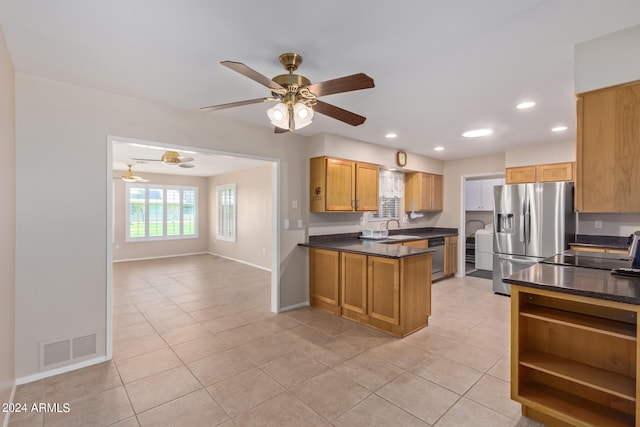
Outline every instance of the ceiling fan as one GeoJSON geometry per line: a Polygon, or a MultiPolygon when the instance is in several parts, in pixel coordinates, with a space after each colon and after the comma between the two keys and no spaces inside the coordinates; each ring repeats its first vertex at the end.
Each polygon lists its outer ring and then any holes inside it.
{"type": "MultiPolygon", "coordinates": [[[[149,182],[149,180],[148,180],[136,175],[132,170],[133,165],[129,164],[127,164],[128,168],[128,171],[127,171],[119,178],[126,182],[149,182]]],[[[118,179],[117,177],[114,177],[114,179],[118,179]]]]}
{"type": "Polygon", "coordinates": [[[317,99],[322,96],[370,88],[375,86],[372,78],[363,73],[355,74],[313,84],[306,77],[293,73],[302,62],[302,57],[295,53],[285,53],[279,56],[279,61],[288,72],[270,79],[242,63],[231,61],[222,61],[221,64],[269,88],[272,96],[200,108],[204,111],[217,110],[263,102],[278,102],[278,104],[268,110],[267,114],[277,133],[289,132],[309,125],[315,112],[328,116],[354,126],[358,126],[365,122],[366,118],[354,113],[317,99]]]}
{"type": "Polygon", "coordinates": [[[170,166],[176,166],[184,168],[193,168],[195,165],[188,163],[194,160],[192,157],[185,156],[181,156],[177,151],[168,150],[162,155],[160,159],[133,158],[131,160],[140,161],[160,161],[164,164],[170,166]]]}

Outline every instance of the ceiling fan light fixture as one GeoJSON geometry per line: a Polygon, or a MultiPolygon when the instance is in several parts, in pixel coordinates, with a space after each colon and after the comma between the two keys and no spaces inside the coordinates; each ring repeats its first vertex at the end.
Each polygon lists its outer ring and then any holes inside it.
{"type": "MultiPolygon", "coordinates": [[[[267,114],[272,124],[277,127],[289,130],[289,113],[284,103],[279,103],[268,110],[267,114]]],[[[299,102],[294,105],[294,123],[295,129],[300,129],[311,124],[314,113],[314,110],[299,102]]]]}

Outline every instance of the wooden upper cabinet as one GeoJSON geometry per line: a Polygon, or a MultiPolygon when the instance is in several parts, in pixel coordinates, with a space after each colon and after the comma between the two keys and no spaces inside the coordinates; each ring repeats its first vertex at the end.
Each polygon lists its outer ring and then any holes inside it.
{"type": "Polygon", "coordinates": [[[574,180],[574,162],[561,163],[534,165],[506,168],[506,184],[519,184],[524,183],[547,182],[570,181],[574,180]]]}
{"type": "Polygon", "coordinates": [[[310,212],[376,211],[378,207],[378,201],[379,169],[378,165],[356,162],[348,160],[325,157],[310,158],[310,212]]]}
{"type": "Polygon", "coordinates": [[[371,164],[357,162],[355,166],[356,179],[355,180],[356,187],[355,196],[355,211],[378,211],[379,189],[379,166],[371,164]]]}
{"type": "Polygon", "coordinates": [[[574,162],[562,163],[539,165],[536,166],[536,174],[538,182],[549,182],[570,181],[574,181],[574,162]]]}
{"type": "Polygon", "coordinates": [[[580,94],[577,100],[577,161],[576,210],[583,212],[640,212],[640,82],[632,83],[580,94]]]}
{"type": "Polygon", "coordinates": [[[438,175],[419,172],[405,173],[405,211],[443,211],[443,179],[442,175],[438,175]]]}
{"type": "Polygon", "coordinates": [[[506,184],[512,184],[531,183],[536,182],[536,165],[531,166],[515,167],[506,168],[506,184]]]}

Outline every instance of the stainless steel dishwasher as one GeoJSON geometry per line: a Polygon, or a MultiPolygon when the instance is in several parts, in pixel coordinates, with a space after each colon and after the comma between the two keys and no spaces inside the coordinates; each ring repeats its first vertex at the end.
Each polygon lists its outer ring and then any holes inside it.
{"type": "Polygon", "coordinates": [[[445,241],[445,237],[439,238],[428,238],[428,248],[436,250],[432,254],[432,281],[442,278],[444,275],[444,263],[445,241]]]}

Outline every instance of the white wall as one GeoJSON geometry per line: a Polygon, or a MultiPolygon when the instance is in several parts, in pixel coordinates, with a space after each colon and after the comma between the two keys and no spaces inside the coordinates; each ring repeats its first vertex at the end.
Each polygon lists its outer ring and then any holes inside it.
{"type": "Polygon", "coordinates": [[[511,148],[505,152],[505,167],[512,167],[541,164],[572,162],[576,162],[576,147],[574,139],[567,141],[562,141],[511,148]]]}
{"type": "Polygon", "coordinates": [[[633,81],[640,80],[640,56],[637,51],[640,44],[640,24],[602,37],[581,43],[576,45],[574,50],[575,74],[575,93],[577,94],[597,89],[633,81]]]}
{"type": "MultiPolygon", "coordinates": [[[[148,102],[16,73],[16,218],[16,337],[16,374],[18,378],[38,373],[38,344],[43,341],[75,336],[80,332],[93,330],[103,337],[105,333],[107,263],[107,250],[111,245],[111,236],[106,236],[107,206],[107,167],[107,135],[135,138],[168,144],[277,159],[280,166],[281,215],[290,215],[291,200],[302,201],[302,206],[308,206],[304,177],[308,175],[305,139],[294,134],[274,135],[271,128],[254,127],[225,120],[214,114],[165,107],[148,102]]],[[[305,252],[296,245],[306,238],[303,230],[280,230],[280,307],[287,307],[307,301],[308,283],[305,252]]],[[[105,354],[104,339],[100,343],[99,354],[105,354]]]]}
{"type": "MultiPolygon", "coordinates": [[[[3,153],[0,157],[0,197],[2,201],[0,209],[0,382],[0,403],[9,401],[12,389],[15,383],[15,363],[14,359],[15,349],[15,329],[14,320],[15,300],[14,296],[15,288],[15,229],[16,213],[15,209],[16,187],[15,176],[16,172],[15,149],[15,116],[14,69],[6,45],[2,29],[0,26],[0,149],[3,153]]],[[[8,418],[9,413],[0,415],[0,424],[3,424],[3,418],[8,418]]]]}
{"type": "MultiPolygon", "coordinates": [[[[272,257],[272,205],[273,201],[272,186],[272,164],[268,163],[263,166],[231,173],[214,176],[208,179],[209,195],[209,234],[208,245],[209,251],[215,254],[242,261],[270,270],[272,257]],[[216,186],[236,183],[237,203],[237,231],[236,242],[232,242],[216,239],[216,186]]],[[[305,210],[306,206],[299,204],[297,210],[305,210]]]]}
{"type": "Polygon", "coordinates": [[[640,231],[640,213],[623,213],[618,214],[610,213],[606,214],[590,213],[578,213],[578,234],[589,235],[620,236],[628,236],[636,231],[640,231]],[[602,228],[595,228],[596,221],[602,221],[602,228]]]}
{"type": "MultiPolygon", "coordinates": [[[[126,213],[125,200],[125,182],[119,179],[114,179],[114,231],[115,241],[112,247],[113,260],[116,261],[159,257],[207,252],[208,248],[209,220],[209,205],[208,201],[209,193],[208,177],[200,177],[160,174],[144,173],[143,176],[150,180],[149,184],[168,185],[180,185],[198,187],[198,238],[189,239],[131,242],[125,242],[125,217],[126,213]]],[[[117,177],[122,175],[122,171],[114,171],[112,176],[117,177]]]]}

